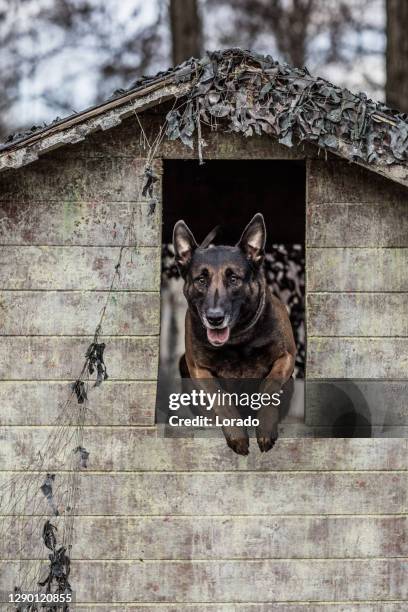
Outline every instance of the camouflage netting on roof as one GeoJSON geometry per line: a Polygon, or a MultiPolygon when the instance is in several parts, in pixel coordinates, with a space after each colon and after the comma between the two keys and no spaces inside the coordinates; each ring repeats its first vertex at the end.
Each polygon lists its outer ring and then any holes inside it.
{"type": "Polygon", "coordinates": [[[339,152],[350,160],[389,165],[395,163],[407,162],[408,156],[408,127],[407,116],[390,109],[384,104],[372,101],[363,93],[356,95],[321,78],[312,76],[306,69],[293,68],[275,61],[269,56],[234,49],[226,51],[209,53],[201,60],[190,60],[179,67],[176,74],[180,80],[193,79],[193,86],[186,105],[180,110],[172,110],[167,117],[168,121],[167,136],[171,139],[179,139],[189,147],[193,147],[193,135],[199,127],[198,116],[202,124],[241,133],[247,136],[267,134],[277,137],[279,142],[289,147],[296,143],[306,142],[315,144],[328,151],[339,152]]]}
{"type": "MultiPolygon", "coordinates": [[[[376,166],[406,165],[408,158],[408,116],[388,108],[385,104],[372,101],[363,93],[354,94],[321,78],[312,76],[306,69],[300,69],[276,62],[270,57],[239,49],[230,49],[208,53],[200,61],[193,58],[176,67],[160,73],[153,77],[142,77],[128,89],[116,91],[111,99],[82,113],[75,113],[64,119],[58,119],[49,126],[63,133],[68,122],[78,118],[77,124],[84,120],[104,114],[104,106],[116,101],[119,109],[121,99],[133,93],[143,96],[143,90],[153,86],[161,87],[166,100],[166,89],[173,87],[171,95],[178,97],[176,85],[180,85],[180,105],[167,115],[168,123],[166,133],[170,139],[179,139],[189,147],[193,147],[193,136],[197,133],[198,152],[200,159],[205,143],[201,136],[201,126],[206,124],[212,128],[241,133],[247,136],[269,134],[288,147],[304,142],[317,145],[324,150],[340,154],[343,158],[376,166]]],[[[36,134],[47,133],[47,126],[33,126],[29,131],[10,136],[6,143],[0,145],[0,152],[17,146],[36,134]]],[[[153,103],[160,104],[160,98],[153,103]]],[[[67,143],[61,137],[61,144],[67,143]]]]}

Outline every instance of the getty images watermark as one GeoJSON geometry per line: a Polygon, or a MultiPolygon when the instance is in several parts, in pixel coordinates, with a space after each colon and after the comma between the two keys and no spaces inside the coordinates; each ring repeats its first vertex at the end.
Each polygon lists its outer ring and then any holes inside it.
{"type": "MultiPolygon", "coordinates": [[[[194,389],[189,392],[177,393],[173,393],[169,394],[169,410],[176,411],[182,408],[192,408],[198,411],[213,411],[219,406],[226,407],[249,408],[255,411],[267,406],[279,406],[281,402],[281,392],[272,394],[266,393],[245,393],[227,392],[220,389],[214,392],[210,392],[194,389]]],[[[168,419],[168,425],[175,427],[207,427],[240,426],[255,427],[259,425],[259,419],[251,415],[240,418],[233,418],[221,417],[212,412],[212,416],[198,415],[191,417],[181,417],[178,415],[171,415],[168,419]]]]}

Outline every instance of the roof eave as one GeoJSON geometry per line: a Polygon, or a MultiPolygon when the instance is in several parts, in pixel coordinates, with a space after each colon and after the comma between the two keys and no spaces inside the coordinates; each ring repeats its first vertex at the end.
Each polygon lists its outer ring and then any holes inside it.
{"type": "Polygon", "coordinates": [[[339,140],[339,146],[338,150],[333,150],[332,153],[352,163],[356,164],[404,186],[408,188],[408,166],[405,164],[392,163],[388,164],[370,164],[356,158],[350,161],[350,157],[352,149],[352,145],[344,140],[339,140]]]}
{"type": "Polygon", "coordinates": [[[160,79],[156,82],[127,93],[119,97],[51,125],[42,130],[11,144],[0,155],[0,171],[13,168],[18,168],[37,160],[39,156],[67,144],[75,144],[82,141],[90,134],[99,130],[108,130],[118,125],[131,114],[140,112],[173,98],[179,98],[186,94],[191,87],[190,83],[175,83],[173,78],[160,79]]]}

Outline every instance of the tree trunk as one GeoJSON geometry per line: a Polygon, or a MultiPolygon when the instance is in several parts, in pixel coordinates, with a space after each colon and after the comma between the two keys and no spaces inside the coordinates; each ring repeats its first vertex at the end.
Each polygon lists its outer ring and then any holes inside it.
{"type": "Polygon", "coordinates": [[[387,0],[386,6],[387,20],[386,77],[386,101],[389,106],[404,112],[408,113],[408,37],[407,33],[408,29],[408,2],[405,0],[387,0]]]}
{"type": "Polygon", "coordinates": [[[172,57],[174,66],[193,56],[200,57],[202,53],[202,34],[201,21],[198,8],[198,0],[170,0],[170,22],[172,42],[172,57]]]}

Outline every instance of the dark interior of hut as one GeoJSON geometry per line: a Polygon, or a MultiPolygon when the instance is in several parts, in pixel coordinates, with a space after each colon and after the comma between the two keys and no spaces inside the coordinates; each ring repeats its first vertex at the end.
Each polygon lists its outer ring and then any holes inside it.
{"type": "Polygon", "coordinates": [[[230,161],[210,160],[201,165],[196,160],[166,160],[164,164],[163,187],[163,243],[171,243],[173,225],[180,218],[185,220],[199,242],[215,225],[221,225],[221,230],[215,242],[232,244],[238,240],[244,227],[255,213],[262,212],[265,218],[268,234],[267,251],[269,252],[273,244],[295,244],[304,245],[305,237],[305,165],[303,161],[248,160],[230,161]]]}

